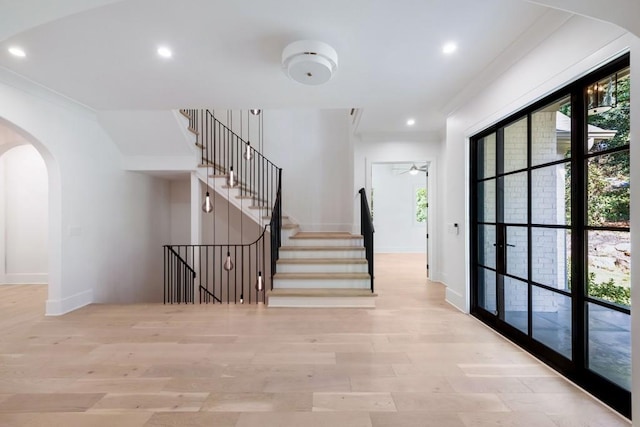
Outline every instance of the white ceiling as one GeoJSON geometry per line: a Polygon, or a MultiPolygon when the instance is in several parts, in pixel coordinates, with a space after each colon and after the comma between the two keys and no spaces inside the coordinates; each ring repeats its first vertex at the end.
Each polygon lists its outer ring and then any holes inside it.
{"type": "Polygon", "coordinates": [[[547,7],[519,0],[321,0],[184,0],[0,0],[0,65],[96,110],[163,110],[187,107],[245,108],[360,108],[363,112],[359,126],[361,133],[392,132],[439,132],[452,101],[466,87],[484,84],[477,76],[500,61],[501,56],[531,28],[541,31],[553,31],[554,27],[545,27],[546,20],[566,12],[554,11],[553,17],[547,7]],[[339,69],[333,80],[322,86],[305,86],[288,79],[280,68],[281,50],[290,42],[301,39],[316,39],[331,44],[339,54],[339,69]],[[157,57],[156,49],[161,43],[170,46],[175,55],[168,60],[157,57]],[[442,44],[452,39],[460,47],[454,55],[446,56],[441,53],[442,44]],[[27,52],[27,58],[14,58],[6,50],[17,44],[27,52]],[[414,117],[417,123],[409,129],[405,123],[408,117],[414,117]]]}

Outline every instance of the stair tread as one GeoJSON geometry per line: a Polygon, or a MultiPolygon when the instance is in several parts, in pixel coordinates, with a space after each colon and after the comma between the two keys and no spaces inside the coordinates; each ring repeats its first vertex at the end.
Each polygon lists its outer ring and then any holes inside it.
{"type": "Polygon", "coordinates": [[[257,198],[257,197],[250,195],[238,195],[240,196],[235,196],[236,199],[249,200],[254,200],[260,202],[267,202],[266,200],[257,198]]]}
{"type": "Polygon", "coordinates": [[[294,229],[300,227],[296,224],[283,224],[281,227],[284,229],[294,229]]]}
{"type": "Polygon", "coordinates": [[[357,235],[346,232],[299,232],[295,235],[290,237],[292,239],[362,239],[363,235],[357,235]]]}
{"type": "Polygon", "coordinates": [[[267,296],[292,296],[335,297],[374,297],[378,295],[369,289],[359,289],[337,288],[330,289],[320,288],[292,288],[288,289],[275,289],[268,291],[267,296]]]}
{"type": "MultiPolygon", "coordinates": [[[[209,164],[203,163],[199,163],[197,167],[200,168],[210,168],[217,169],[224,172],[224,168],[221,166],[217,164],[213,163],[207,163],[209,164]]],[[[210,177],[212,176],[214,175],[210,175],[210,177]]]]}
{"type": "MultiPolygon", "coordinates": [[[[235,187],[229,187],[228,185],[224,185],[220,188],[227,190],[234,188],[232,189],[241,189],[248,193],[252,194],[256,194],[246,186],[244,184],[240,184],[235,187]]],[[[247,197],[249,196],[244,196],[247,197]]]]}
{"type": "Polygon", "coordinates": [[[289,280],[306,279],[325,279],[329,280],[334,279],[352,279],[356,280],[361,279],[370,279],[370,275],[367,273],[317,273],[277,273],[274,275],[274,279],[285,279],[289,280]]]}
{"type": "Polygon", "coordinates": [[[286,259],[282,258],[277,261],[278,264],[367,264],[367,260],[364,258],[300,258],[286,259]]]}
{"type": "Polygon", "coordinates": [[[365,249],[364,247],[354,246],[282,246],[279,251],[311,251],[315,250],[322,251],[353,251],[355,250],[360,251],[364,251],[365,249]]]}

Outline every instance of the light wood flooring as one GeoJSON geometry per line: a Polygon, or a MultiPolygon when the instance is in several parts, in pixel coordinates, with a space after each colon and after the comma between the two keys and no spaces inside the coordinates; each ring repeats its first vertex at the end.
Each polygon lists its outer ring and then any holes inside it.
{"type": "Polygon", "coordinates": [[[443,286],[424,279],[424,259],[418,255],[381,255],[376,258],[377,309],[268,309],[262,306],[192,305],[93,305],[61,317],[43,317],[46,288],[39,286],[0,286],[0,426],[92,426],[335,426],[438,426],[533,426],[538,427],[625,426],[629,423],[472,318],[445,304],[443,286]]]}

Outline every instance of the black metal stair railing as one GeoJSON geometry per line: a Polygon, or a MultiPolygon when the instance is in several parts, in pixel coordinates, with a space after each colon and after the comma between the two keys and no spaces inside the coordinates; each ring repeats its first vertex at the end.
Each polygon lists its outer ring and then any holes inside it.
{"type": "MultiPolygon", "coordinates": [[[[175,270],[176,267],[170,264],[174,261],[165,257],[165,303],[178,303],[185,302],[194,303],[195,290],[199,291],[199,303],[222,303],[251,304],[259,302],[265,302],[266,289],[256,289],[258,274],[262,275],[265,284],[271,275],[271,263],[267,262],[269,258],[269,253],[266,242],[266,233],[267,227],[265,225],[260,236],[253,243],[239,244],[197,245],[164,245],[165,253],[172,254],[175,259],[179,259],[181,263],[179,268],[186,269],[194,274],[189,275],[189,281],[176,281],[171,279],[176,275],[167,274],[167,270],[175,270]],[[234,267],[228,271],[223,267],[228,253],[230,254],[234,267]],[[189,295],[186,301],[172,296],[177,295],[189,295]]],[[[184,275],[178,274],[179,278],[184,275]]]]}
{"type": "Polygon", "coordinates": [[[366,191],[362,187],[359,191],[361,202],[361,234],[363,234],[366,257],[368,264],[368,270],[371,282],[371,292],[374,292],[374,230],[373,219],[370,210],[368,201],[366,195],[366,191]]]}
{"type": "Polygon", "coordinates": [[[169,246],[164,246],[164,298],[164,303],[194,303],[194,286],[196,274],[187,261],[173,248],[169,246]]]}
{"type": "Polygon", "coordinates": [[[196,144],[201,152],[201,164],[206,165],[211,169],[214,175],[223,175],[228,174],[232,167],[238,181],[241,197],[248,197],[252,199],[252,208],[262,208],[269,211],[274,205],[280,183],[279,180],[281,169],[230,128],[218,120],[210,110],[186,109],[180,112],[189,119],[189,127],[196,135],[196,144]],[[244,158],[247,151],[250,155],[251,161],[244,158]]]}
{"type": "Polygon", "coordinates": [[[180,110],[189,120],[189,129],[197,135],[196,145],[201,149],[201,163],[213,171],[214,176],[226,175],[232,168],[236,175],[241,196],[253,199],[250,209],[259,209],[259,217],[269,217],[269,223],[263,228],[262,233],[252,244],[201,245],[165,245],[165,303],[194,302],[194,295],[197,286],[200,303],[249,303],[266,302],[266,289],[256,289],[256,282],[260,274],[266,287],[267,278],[271,278],[270,288],[273,289],[273,281],[281,243],[282,217],[282,170],[256,150],[230,129],[215,118],[209,110],[180,110]],[[235,266],[229,271],[222,268],[228,252],[235,266]],[[190,272],[184,280],[175,280],[173,272],[176,268],[180,269],[179,278],[184,277],[183,271],[190,272]],[[265,244],[267,227],[270,232],[270,245],[265,244]],[[189,295],[188,300],[173,297],[185,295],[189,295]],[[248,160],[243,154],[248,151],[250,155],[248,160]]]}
{"type": "Polygon", "coordinates": [[[282,215],[281,192],[282,170],[279,171],[278,186],[275,201],[269,226],[271,231],[271,251],[270,255],[271,263],[271,289],[273,289],[273,277],[276,272],[277,264],[279,257],[279,250],[281,246],[282,215]]]}

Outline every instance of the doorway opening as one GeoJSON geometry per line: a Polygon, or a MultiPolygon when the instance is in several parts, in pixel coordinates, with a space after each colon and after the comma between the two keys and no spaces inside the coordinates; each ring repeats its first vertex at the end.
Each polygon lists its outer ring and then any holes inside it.
{"type": "Polygon", "coordinates": [[[376,232],[376,253],[405,253],[424,254],[424,264],[428,277],[429,261],[429,234],[430,222],[429,207],[430,197],[428,177],[429,162],[387,162],[371,163],[371,188],[369,196],[374,225],[376,232]]]}
{"type": "Polygon", "coordinates": [[[57,162],[46,146],[26,130],[0,117],[0,253],[0,284],[45,284],[48,296],[45,311],[46,315],[62,315],[61,302],[61,274],[62,270],[61,253],[61,196],[59,168],[57,162]]]}
{"type": "Polygon", "coordinates": [[[48,284],[48,278],[48,183],[47,170],[44,160],[37,150],[23,137],[9,127],[0,124],[0,277],[0,284],[48,284]]]}

